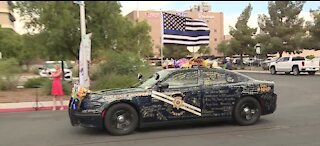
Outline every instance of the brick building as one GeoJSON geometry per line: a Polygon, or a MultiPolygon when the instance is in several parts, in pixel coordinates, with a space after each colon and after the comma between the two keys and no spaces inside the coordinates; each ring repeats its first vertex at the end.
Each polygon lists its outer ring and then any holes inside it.
{"type": "Polygon", "coordinates": [[[14,21],[16,21],[15,16],[14,18],[13,13],[10,9],[9,11],[9,6],[13,4],[11,1],[0,1],[0,24],[2,28],[10,28],[14,30],[14,21]]]}
{"type": "MultiPolygon", "coordinates": [[[[216,48],[219,43],[224,40],[224,17],[222,12],[210,12],[211,7],[205,6],[207,7],[196,7],[194,6],[189,10],[181,12],[175,11],[163,11],[165,12],[178,15],[190,17],[194,19],[201,19],[205,21],[208,25],[210,30],[210,42],[209,44],[211,55],[219,56],[223,55],[217,51],[216,48]]],[[[154,53],[156,57],[160,57],[160,51],[161,43],[160,45],[161,35],[161,12],[159,11],[153,11],[149,10],[151,11],[133,11],[127,15],[128,18],[133,21],[141,21],[145,20],[151,27],[151,30],[150,35],[152,39],[153,45],[153,53],[154,53]]]]}

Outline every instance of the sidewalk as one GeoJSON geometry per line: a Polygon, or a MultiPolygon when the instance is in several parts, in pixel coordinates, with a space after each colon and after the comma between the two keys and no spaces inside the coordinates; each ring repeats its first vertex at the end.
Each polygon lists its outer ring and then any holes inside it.
{"type": "MultiPolygon", "coordinates": [[[[11,103],[0,103],[0,113],[15,112],[29,111],[44,110],[52,110],[53,104],[53,102],[51,101],[45,101],[43,102],[38,102],[38,109],[36,102],[29,102],[11,103]]],[[[68,107],[69,101],[65,101],[63,102],[64,108],[65,111],[68,107]]],[[[59,105],[55,108],[58,110],[60,109],[60,103],[61,102],[57,101],[57,105],[59,105]]]]}
{"type": "MultiPolygon", "coordinates": [[[[236,72],[251,73],[260,73],[267,74],[271,74],[270,71],[266,70],[261,70],[259,71],[255,70],[231,70],[236,72]]],[[[316,71],[316,75],[320,75],[320,74],[319,70],[317,73],[316,71]]],[[[303,73],[306,74],[308,73],[303,73]]]]}

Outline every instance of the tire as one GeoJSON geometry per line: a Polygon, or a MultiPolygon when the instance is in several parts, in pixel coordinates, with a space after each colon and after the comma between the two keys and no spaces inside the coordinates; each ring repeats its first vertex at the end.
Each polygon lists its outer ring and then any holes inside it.
{"type": "Polygon", "coordinates": [[[112,135],[127,135],[132,133],[137,128],[138,124],[138,115],[136,111],[131,105],[123,103],[119,103],[112,106],[108,109],[107,110],[104,121],[104,126],[108,132],[112,135]]]}
{"type": "Polygon", "coordinates": [[[285,72],[286,75],[290,75],[290,72],[285,72]]]}
{"type": "Polygon", "coordinates": [[[292,70],[293,71],[293,75],[297,76],[298,75],[300,74],[299,68],[296,66],[294,66],[292,70]]]}
{"type": "Polygon", "coordinates": [[[270,69],[270,73],[273,75],[275,75],[277,73],[275,67],[273,65],[270,69]]]}
{"type": "Polygon", "coordinates": [[[316,72],[314,71],[310,72],[307,73],[310,75],[315,75],[316,72]]]}
{"type": "Polygon", "coordinates": [[[259,103],[255,98],[251,97],[243,97],[236,105],[233,112],[233,118],[236,123],[242,126],[252,125],[259,121],[261,114],[261,107],[259,103]]]}

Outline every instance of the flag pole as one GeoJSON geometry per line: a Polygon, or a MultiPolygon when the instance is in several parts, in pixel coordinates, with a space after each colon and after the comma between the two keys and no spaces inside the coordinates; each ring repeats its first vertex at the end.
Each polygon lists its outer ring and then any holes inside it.
{"type": "Polygon", "coordinates": [[[163,35],[164,31],[163,24],[163,13],[161,9],[160,10],[160,15],[161,13],[160,17],[161,15],[160,22],[161,33],[160,40],[161,45],[160,48],[161,62],[161,67],[163,64],[163,35]]]}

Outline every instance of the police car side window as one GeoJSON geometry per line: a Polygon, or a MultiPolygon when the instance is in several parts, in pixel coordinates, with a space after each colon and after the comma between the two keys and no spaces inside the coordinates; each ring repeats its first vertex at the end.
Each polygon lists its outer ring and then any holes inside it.
{"type": "Polygon", "coordinates": [[[193,86],[198,84],[198,71],[196,70],[192,71],[184,72],[179,72],[175,74],[174,74],[168,78],[168,79],[163,82],[169,84],[169,88],[176,88],[180,87],[193,86]]]}
{"type": "Polygon", "coordinates": [[[221,73],[213,71],[203,71],[202,75],[204,83],[204,85],[211,85],[216,84],[227,83],[225,74],[223,73],[221,73]]]}

